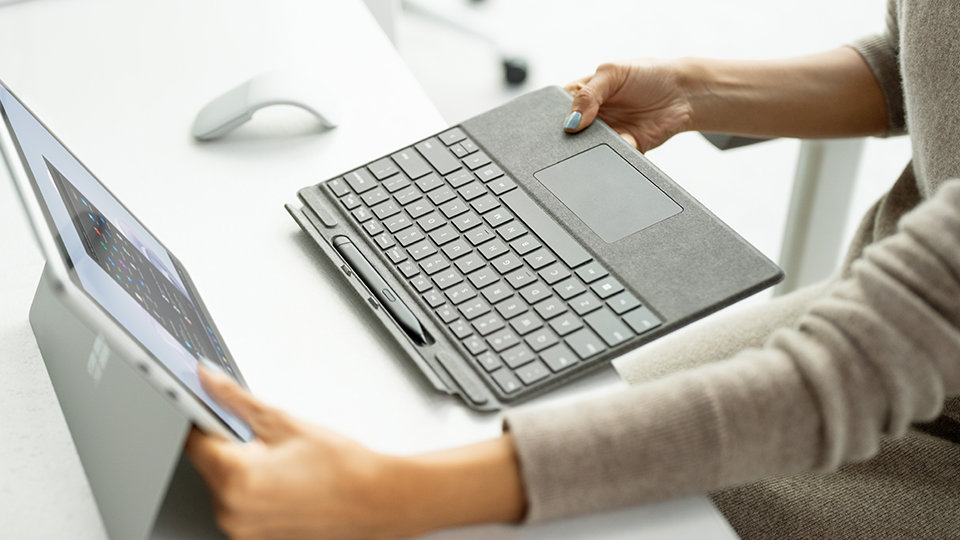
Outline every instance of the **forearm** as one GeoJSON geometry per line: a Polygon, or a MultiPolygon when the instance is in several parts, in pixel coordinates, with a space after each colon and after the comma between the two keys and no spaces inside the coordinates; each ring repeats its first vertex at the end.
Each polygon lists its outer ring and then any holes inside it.
{"type": "Polygon", "coordinates": [[[677,61],[680,77],[693,109],[692,130],[773,137],[824,138],[881,135],[887,132],[887,111],[882,90],[869,67],[857,51],[847,46],[827,52],[784,60],[741,61],[688,58],[677,61]]]}
{"type": "Polygon", "coordinates": [[[496,439],[458,448],[410,457],[391,458],[390,488],[387,493],[389,499],[388,506],[396,515],[386,516],[388,523],[385,535],[389,537],[419,534],[438,529],[480,523],[514,523],[520,521],[525,511],[525,496],[513,441],[508,433],[496,439]]]}

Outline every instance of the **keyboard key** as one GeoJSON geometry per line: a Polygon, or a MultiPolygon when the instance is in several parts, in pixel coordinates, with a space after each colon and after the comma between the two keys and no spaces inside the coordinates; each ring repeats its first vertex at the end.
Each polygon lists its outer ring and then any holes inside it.
{"type": "Polygon", "coordinates": [[[448,202],[440,206],[440,211],[448,218],[453,218],[468,211],[468,207],[465,202],[457,199],[448,202]]]}
{"type": "Polygon", "coordinates": [[[439,247],[459,237],[459,233],[454,228],[448,224],[446,224],[430,232],[429,236],[439,247]]]}
{"type": "Polygon", "coordinates": [[[461,320],[457,320],[449,324],[449,327],[454,334],[458,339],[462,339],[472,334],[473,332],[472,327],[465,321],[461,320]]]}
{"type": "Polygon", "coordinates": [[[432,284],[428,278],[424,276],[417,276],[411,280],[411,285],[420,293],[424,293],[432,288],[432,284]]]}
{"type": "Polygon", "coordinates": [[[431,168],[427,163],[420,155],[420,154],[411,148],[409,148],[391,155],[391,157],[409,178],[416,179],[431,172],[431,168]]]}
{"type": "Polygon", "coordinates": [[[523,336],[540,328],[543,327],[543,321],[536,314],[529,312],[520,316],[513,318],[510,322],[511,327],[520,335],[523,336]]]}
{"type": "Polygon", "coordinates": [[[452,260],[456,259],[470,252],[471,248],[462,238],[458,238],[457,240],[442,247],[442,250],[445,255],[452,260]]]}
{"type": "Polygon", "coordinates": [[[399,170],[390,158],[382,158],[382,159],[375,161],[367,167],[378,180],[382,180],[396,174],[399,170]]]}
{"type": "Polygon", "coordinates": [[[456,156],[461,159],[468,154],[467,150],[460,144],[455,144],[450,147],[451,152],[456,156]]]}
{"type": "Polygon", "coordinates": [[[576,270],[576,274],[585,282],[589,284],[599,279],[608,275],[608,273],[597,261],[593,261],[588,264],[576,270]]]}
{"type": "Polygon", "coordinates": [[[470,139],[465,139],[460,143],[463,147],[468,153],[472,153],[478,151],[479,147],[470,139]]]}
{"type": "Polygon", "coordinates": [[[399,190],[407,187],[411,185],[410,180],[403,174],[398,174],[389,178],[382,183],[389,193],[394,193],[399,190]]]}
{"type": "Polygon", "coordinates": [[[463,278],[456,270],[450,269],[451,270],[446,270],[432,276],[433,281],[440,290],[444,290],[449,288],[462,282],[463,278]]]}
{"type": "Polygon", "coordinates": [[[478,215],[472,212],[467,213],[459,216],[451,221],[453,224],[461,233],[469,230],[481,224],[482,222],[478,215]]]}
{"type": "Polygon", "coordinates": [[[476,177],[471,172],[464,170],[445,176],[446,181],[454,188],[458,188],[464,185],[475,181],[476,177]]]}
{"type": "MultiPolygon", "coordinates": [[[[490,163],[490,159],[483,151],[478,151],[461,160],[470,170],[475,170],[490,163]]],[[[464,145],[465,149],[466,145],[464,145]]]]}
{"type": "Polygon", "coordinates": [[[473,326],[479,335],[486,336],[495,331],[499,330],[505,326],[504,320],[497,315],[489,314],[472,321],[473,326]]]}
{"type": "Polygon", "coordinates": [[[502,359],[510,368],[514,369],[534,360],[536,356],[525,344],[520,344],[505,351],[501,355],[502,359]]]}
{"type": "Polygon", "coordinates": [[[341,197],[351,192],[349,187],[345,179],[341,178],[337,178],[329,181],[325,184],[336,197],[341,197]]]}
{"type": "Polygon", "coordinates": [[[525,312],[528,310],[526,303],[517,297],[511,297],[506,300],[501,302],[496,305],[497,312],[505,319],[509,319],[525,312]]]}
{"type": "Polygon", "coordinates": [[[656,316],[646,307],[641,307],[624,315],[623,318],[627,323],[636,333],[640,334],[649,330],[655,328],[661,324],[660,319],[656,316]]]}
{"type": "Polygon", "coordinates": [[[515,289],[519,289],[535,281],[536,279],[536,274],[525,268],[521,268],[513,272],[512,272],[505,276],[506,281],[515,289]]]}
{"type": "Polygon", "coordinates": [[[552,285],[570,276],[569,272],[563,265],[556,263],[545,268],[539,272],[540,277],[550,285],[552,285]]]}
{"type": "Polygon", "coordinates": [[[509,242],[527,233],[526,229],[518,223],[514,222],[503,226],[497,229],[497,233],[506,241],[509,242]]]}
{"type": "Polygon", "coordinates": [[[524,384],[531,385],[546,378],[550,373],[544,364],[539,361],[534,361],[516,370],[516,374],[524,384]]]}
{"type": "Polygon", "coordinates": [[[456,198],[456,193],[448,186],[443,186],[440,188],[432,191],[427,195],[435,205],[440,205],[456,198]]]}
{"type": "Polygon", "coordinates": [[[363,225],[364,230],[366,231],[369,236],[374,236],[384,231],[384,229],[380,222],[375,220],[373,221],[369,221],[363,225]]]}
{"type": "Polygon", "coordinates": [[[456,320],[459,316],[454,308],[448,305],[445,305],[436,310],[438,316],[445,324],[456,320]]]}
{"type": "Polygon", "coordinates": [[[608,345],[612,347],[621,343],[633,336],[633,332],[615,315],[609,310],[604,309],[593,312],[583,318],[586,322],[608,345]]]}
{"type": "MultiPolygon", "coordinates": [[[[489,260],[509,252],[509,249],[505,243],[499,240],[495,240],[481,245],[476,249],[488,260],[489,260]]],[[[493,238],[493,233],[485,228],[480,228],[473,232],[469,233],[467,236],[473,243],[475,238],[479,238],[484,231],[489,238],[493,238]]]]}
{"type": "Polygon", "coordinates": [[[453,128],[439,135],[439,140],[448,146],[461,141],[467,138],[463,131],[459,128],[453,128]]]}
{"type": "Polygon", "coordinates": [[[425,240],[408,248],[410,255],[415,261],[419,261],[437,252],[437,251],[429,241],[425,240]]]}
{"type": "Polygon", "coordinates": [[[500,178],[504,174],[501,168],[495,164],[489,164],[475,171],[476,176],[485,183],[495,179],[500,178]]]}
{"type": "Polygon", "coordinates": [[[418,228],[408,228],[400,232],[396,235],[396,239],[401,246],[406,247],[425,238],[424,234],[418,228]]]}
{"type": "Polygon", "coordinates": [[[431,213],[421,217],[416,221],[425,232],[429,232],[440,227],[446,223],[446,220],[436,212],[431,212],[431,213]]]}
{"type": "Polygon", "coordinates": [[[359,223],[363,223],[373,217],[372,213],[366,208],[361,206],[361,207],[355,209],[352,213],[355,220],[359,223]]]}
{"type": "Polygon", "coordinates": [[[602,352],[606,347],[600,339],[592,332],[588,329],[584,328],[566,337],[565,341],[581,359],[586,359],[602,352]]]}
{"type": "Polygon", "coordinates": [[[471,202],[470,204],[477,213],[481,215],[496,208],[500,207],[500,202],[490,194],[487,194],[471,202]]]}
{"type": "Polygon", "coordinates": [[[483,289],[481,292],[486,300],[491,304],[495,304],[513,295],[513,290],[503,282],[498,282],[483,289]]]}
{"type": "Polygon", "coordinates": [[[571,306],[577,314],[582,316],[595,310],[602,306],[602,302],[593,295],[589,293],[577,297],[569,302],[571,306]]]}
{"type": "Polygon", "coordinates": [[[488,351],[478,356],[477,359],[478,363],[488,372],[494,371],[504,365],[499,356],[492,352],[488,351]]]}
{"type": "Polygon", "coordinates": [[[356,194],[361,194],[376,187],[378,183],[376,179],[364,168],[362,169],[358,169],[344,176],[344,178],[356,194]]]}
{"type": "Polygon", "coordinates": [[[531,235],[527,234],[511,242],[510,245],[519,255],[523,256],[541,247],[540,243],[536,238],[531,235]]]}
{"type": "Polygon", "coordinates": [[[498,196],[510,191],[516,187],[516,183],[510,178],[505,176],[489,183],[488,186],[491,191],[498,196]]]}
{"type": "Polygon", "coordinates": [[[517,216],[523,222],[539,236],[540,240],[550,247],[568,267],[574,268],[592,259],[586,250],[533,200],[521,190],[513,190],[501,196],[501,199],[517,216]]]}
{"type": "Polygon", "coordinates": [[[453,305],[458,305],[477,296],[476,291],[467,285],[463,285],[446,290],[445,294],[453,305]]]}
{"type": "Polygon", "coordinates": [[[398,213],[384,220],[383,223],[391,233],[396,233],[411,226],[414,223],[407,216],[401,213],[398,213]]]}
{"type": "Polygon", "coordinates": [[[552,371],[557,372],[561,371],[576,364],[578,359],[575,355],[569,348],[562,344],[559,344],[541,352],[540,355],[543,360],[552,371]]]}
{"type": "Polygon", "coordinates": [[[486,193],[486,189],[478,182],[472,182],[459,189],[458,192],[466,201],[470,201],[479,197],[486,193]]]}
{"type": "Polygon", "coordinates": [[[555,332],[561,336],[564,336],[583,327],[583,322],[576,316],[569,312],[568,312],[550,321],[550,326],[555,332]]]}
{"type": "Polygon", "coordinates": [[[445,258],[439,255],[435,255],[420,261],[420,266],[427,275],[430,276],[449,267],[450,265],[449,261],[445,258]]]}
{"type": "Polygon", "coordinates": [[[501,369],[493,372],[493,378],[497,384],[505,394],[511,394],[522,388],[522,384],[510,370],[506,369],[501,369]]]}
{"type": "Polygon", "coordinates": [[[459,309],[461,313],[468,321],[476,318],[490,311],[490,307],[486,302],[479,300],[471,301],[459,306],[459,309]]]}
{"type": "Polygon", "coordinates": [[[501,208],[489,212],[483,215],[484,220],[493,228],[496,228],[513,220],[513,216],[508,212],[501,208]]]}
{"type": "Polygon", "coordinates": [[[383,187],[378,187],[368,191],[361,195],[361,199],[367,206],[372,207],[389,198],[389,195],[383,187]]]}
{"type": "Polygon", "coordinates": [[[611,275],[598,281],[591,285],[591,288],[600,298],[605,299],[623,290],[623,286],[614,278],[611,275]]]}
{"type": "Polygon", "coordinates": [[[476,336],[472,336],[467,338],[463,340],[464,345],[472,355],[478,355],[486,350],[487,350],[487,345],[480,337],[476,336]]]}
{"type": "Polygon", "coordinates": [[[532,333],[525,337],[526,343],[535,351],[540,351],[557,343],[557,337],[552,332],[545,328],[543,328],[532,333]]]}
{"type": "Polygon", "coordinates": [[[519,343],[520,339],[514,331],[508,328],[504,328],[495,332],[487,337],[487,341],[490,343],[490,347],[496,352],[500,352],[513,346],[519,343]]]}
{"type": "Polygon", "coordinates": [[[443,304],[445,300],[443,296],[440,292],[434,290],[423,294],[424,299],[430,307],[435,308],[443,304]]]}
{"type": "Polygon", "coordinates": [[[398,265],[398,268],[404,276],[409,279],[419,273],[419,268],[413,261],[408,261],[398,265]]]}
{"type": "Polygon", "coordinates": [[[495,259],[491,262],[492,266],[501,274],[507,274],[518,268],[522,267],[522,262],[519,257],[511,253],[495,259]]]}
{"type": "Polygon", "coordinates": [[[628,291],[624,291],[607,300],[608,304],[614,312],[621,315],[626,312],[640,305],[639,300],[628,291]]]}
{"type": "Polygon", "coordinates": [[[416,150],[441,174],[444,175],[461,168],[460,161],[436,138],[432,137],[415,145],[416,150]]]}
{"type": "Polygon", "coordinates": [[[556,297],[552,297],[534,306],[539,315],[545,319],[550,319],[568,310],[567,309],[566,304],[556,297]]]}
{"type": "Polygon", "coordinates": [[[340,199],[341,204],[348,210],[351,210],[361,205],[361,201],[359,197],[351,193],[344,197],[340,199]]]}
{"type": "Polygon", "coordinates": [[[390,249],[385,252],[388,257],[394,264],[398,264],[408,258],[405,251],[399,247],[395,247],[390,249]]]}
{"type": "Polygon", "coordinates": [[[468,255],[458,259],[455,263],[458,269],[464,274],[468,274],[483,267],[485,265],[485,261],[476,253],[469,253],[468,255]]]}
{"type": "Polygon", "coordinates": [[[586,291],[585,287],[581,283],[578,279],[571,277],[561,282],[554,286],[554,290],[562,299],[567,300],[580,294],[586,291]]]}
{"type": "Polygon", "coordinates": [[[394,195],[394,197],[399,204],[403,206],[422,198],[422,192],[414,186],[410,185],[398,191],[394,195]]]}
{"type": "Polygon", "coordinates": [[[534,270],[538,270],[556,261],[556,258],[548,251],[544,248],[540,248],[524,257],[524,259],[534,270]]]}
{"type": "Polygon", "coordinates": [[[530,285],[520,291],[521,296],[530,304],[533,304],[546,298],[551,295],[549,288],[543,283],[539,281],[530,285]]]}
{"type": "Polygon", "coordinates": [[[468,276],[469,281],[473,284],[474,287],[481,289],[498,281],[499,277],[491,268],[485,268],[473,273],[468,276]]]}
{"type": "Polygon", "coordinates": [[[376,244],[383,250],[393,247],[396,243],[391,235],[383,233],[374,238],[376,244]]]}
{"type": "MultiPolygon", "coordinates": [[[[477,246],[494,238],[495,236],[489,228],[481,226],[470,230],[464,236],[469,240],[472,245],[477,246]]],[[[485,246],[492,254],[488,256],[485,252],[484,256],[488,259],[505,252],[501,250],[498,243],[496,248],[485,246]]]]}
{"type": "Polygon", "coordinates": [[[408,214],[414,219],[416,219],[432,211],[434,207],[427,201],[418,201],[411,204],[406,208],[408,214]]]}
{"type": "Polygon", "coordinates": [[[377,206],[373,207],[374,214],[378,219],[383,220],[400,212],[400,207],[392,200],[381,203],[377,206]]]}
{"type": "Polygon", "coordinates": [[[427,175],[415,181],[416,185],[425,193],[429,192],[444,185],[444,181],[437,175],[431,172],[427,175]]]}

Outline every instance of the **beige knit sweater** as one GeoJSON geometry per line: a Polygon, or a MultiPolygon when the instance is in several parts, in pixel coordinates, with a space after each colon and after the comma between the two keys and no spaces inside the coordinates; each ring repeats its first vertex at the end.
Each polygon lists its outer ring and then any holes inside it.
{"type": "Polygon", "coordinates": [[[679,332],[649,348],[619,371],[636,386],[604,398],[551,410],[515,410],[505,414],[505,426],[514,435],[529,504],[527,520],[531,522],[730,487],[771,476],[807,471],[833,471],[843,464],[872,458],[884,439],[902,437],[913,423],[936,419],[948,397],[960,395],[960,179],[960,145],[960,2],[949,0],[890,0],[887,32],[854,43],[874,72],[886,96],[891,134],[908,131],[913,145],[913,159],[892,189],[866,214],[840,278],[695,332],[679,332]]]}

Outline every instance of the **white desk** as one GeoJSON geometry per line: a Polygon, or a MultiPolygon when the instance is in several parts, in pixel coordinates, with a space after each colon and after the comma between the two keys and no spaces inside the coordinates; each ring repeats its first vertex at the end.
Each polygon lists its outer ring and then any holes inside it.
{"type": "MultiPolygon", "coordinates": [[[[323,262],[282,207],[299,189],[446,127],[359,0],[242,2],[232,0],[132,2],[121,0],[44,0],[0,8],[0,76],[180,258],[188,268],[255,394],[306,419],[327,425],[380,450],[405,453],[463,444],[498,434],[498,416],[475,414],[453,399],[434,393],[416,370],[397,360],[398,349],[374,329],[373,319],[334,270],[323,262]],[[226,140],[201,146],[187,136],[194,113],[210,98],[257,72],[290,65],[322,74],[341,97],[341,128],[319,133],[310,117],[298,110],[266,111],[226,140]]],[[[42,263],[4,172],[0,187],[0,228],[3,232],[3,255],[0,261],[0,454],[0,536],[15,538],[103,538],[104,532],[26,319],[42,263]]],[[[706,498],[694,498],[532,528],[486,527],[441,533],[436,538],[623,538],[733,535],[706,498]]],[[[621,384],[610,369],[544,402],[608,391],[621,384]]]]}

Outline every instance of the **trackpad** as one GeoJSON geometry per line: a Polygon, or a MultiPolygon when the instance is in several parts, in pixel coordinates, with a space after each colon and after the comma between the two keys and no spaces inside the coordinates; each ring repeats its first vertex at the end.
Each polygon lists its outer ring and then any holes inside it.
{"type": "Polygon", "coordinates": [[[533,175],[571,210],[603,240],[612,243],[683,211],[680,206],[607,145],[600,145],[537,172],[533,175]]]}

